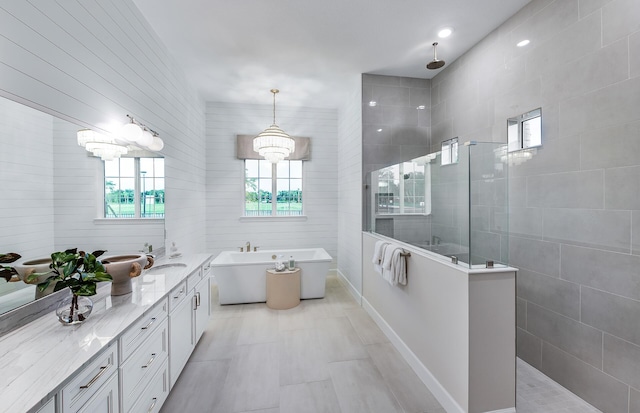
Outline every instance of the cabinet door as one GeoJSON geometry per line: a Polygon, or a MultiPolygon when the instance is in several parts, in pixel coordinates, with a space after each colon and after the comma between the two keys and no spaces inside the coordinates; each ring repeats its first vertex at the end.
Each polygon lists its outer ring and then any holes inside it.
{"type": "Polygon", "coordinates": [[[171,388],[172,388],[189,357],[194,347],[192,321],[193,308],[195,308],[195,298],[193,295],[190,299],[185,299],[176,306],[169,316],[169,371],[171,388]]]}
{"type": "Polygon", "coordinates": [[[195,343],[198,342],[207,326],[209,320],[210,310],[210,287],[209,278],[203,278],[196,287],[194,292],[196,299],[195,321],[194,325],[195,329],[195,343]]]}
{"type": "Polygon", "coordinates": [[[94,394],[77,412],[80,413],[119,413],[118,396],[118,374],[112,374],[111,378],[101,387],[94,394]]]}
{"type": "Polygon", "coordinates": [[[39,413],[55,413],[56,409],[55,402],[55,398],[52,398],[43,406],[36,412],[39,413]]]}

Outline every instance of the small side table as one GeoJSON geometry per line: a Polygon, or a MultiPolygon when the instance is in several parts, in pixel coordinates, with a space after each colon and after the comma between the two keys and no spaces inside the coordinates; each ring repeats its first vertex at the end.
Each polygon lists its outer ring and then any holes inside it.
{"type": "Polygon", "coordinates": [[[293,270],[286,270],[278,272],[273,269],[267,270],[266,279],[266,303],[269,308],[281,310],[296,307],[300,302],[300,267],[293,270]]]}

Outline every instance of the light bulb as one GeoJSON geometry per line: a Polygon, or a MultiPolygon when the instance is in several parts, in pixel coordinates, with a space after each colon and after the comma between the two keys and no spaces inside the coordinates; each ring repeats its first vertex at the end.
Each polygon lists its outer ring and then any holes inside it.
{"type": "Polygon", "coordinates": [[[160,137],[156,136],[153,136],[153,141],[151,145],[149,145],[148,149],[152,151],[158,151],[162,150],[164,146],[164,142],[163,141],[160,137]]]}
{"type": "Polygon", "coordinates": [[[134,123],[128,123],[123,125],[120,131],[120,137],[124,140],[129,143],[136,143],[141,137],[143,133],[142,129],[138,125],[134,123]]]}
{"type": "Polygon", "coordinates": [[[149,130],[145,128],[140,136],[135,142],[136,144],[147,148],[152,145],[153,141],[153,136],[149,130]]]}

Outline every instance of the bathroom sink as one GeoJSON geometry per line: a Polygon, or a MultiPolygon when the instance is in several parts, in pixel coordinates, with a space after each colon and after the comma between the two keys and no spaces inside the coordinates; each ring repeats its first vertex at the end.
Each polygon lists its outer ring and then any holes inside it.
{"type": "Polygon", "coordinates": [[[176,270],[184,268],[188,267],[187,266],[187,265],[183,263],[168,263],[166,264],[161,264],[153,267],[145,271],[145,274],[155,274],[164,273],[168,271],[166,270],[176,270]]]}

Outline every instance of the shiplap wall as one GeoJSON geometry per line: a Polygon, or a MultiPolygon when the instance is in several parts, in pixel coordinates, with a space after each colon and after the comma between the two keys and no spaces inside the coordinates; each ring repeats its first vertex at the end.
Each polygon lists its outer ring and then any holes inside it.
{"type": "Polygon", "coordinates": [[[338,213],[338,269],[341,275],[345,277],[358,294],[362,295],[362,152],[362,78],[358,76],[352,81],[352,93],[340,110],[338,134],[338,202],[340,206],[338,213]]]}
{"type": "Polygon", "coordinates": [[[54,180],[55,250],[59,251],[76,247],[86,251],[107,250],[106,255],[133,253],[142,250],[146,242],[159,248],[164,241],[164,223],[160,220],[146,221],[142,220],[110,221],[94,219],[102,212],[101,204],[103,200],[104,186],[103,164],[100,158],[89,156],[88,152],[77,144],[73,138],[77,131],[77,126],[66,121],[54,118],[53,123],[54,180]]]}
{"type": "MultiPolygon", "coordinates": [[[[108,129],[107,125],[114,121],[124,123],[127,113],[158,131],[165,142],[164,148],[166,181],[166,220],[167,240],[176,242],[181,250],[199,252],[204,251],[205,235],[203,224],[205,203],[204,186],[205,174],[204,103],[131,0],[89,0],[56,2],[35,0],[3,2],[0,7],[0,94],[75,123],[97,129],[108,129]]],[[[118,240],[134,230],[125,224],[102,231],[102,236],[118,240]]],[[[92,222],[81,228],[76,228],[77,233],[93,237],[96,229],[92,222]]],[[[96,197],[95,188],[87,189],[84,199],[96,197]]]]}
{"type": "Polygon", "coordinates": [[[14,252],[21,254],[24,258],[48,255],[54,242],[53,179],[52,118],[48,115],[6,99],[0,99],[0,202],[0,253],[14,252]]]}
{"type": "Polygon", "coordinates": [[[263,219],[257,218],[242,220],[244,196],[244,161],[236,158],[236,134],[256,135],[272,123],[273,109],[272,105],[255,105],[208,102],[206,106],[207,168],[207,216],[206,221],[207,251],[215,255],[224,250],[235,250],[249,241],[254,246],[259,246],[263,249],[283,249],[313,247],[323,247],[334,259],[334,269],[337,252],[338,224],[338,143],[337,138],[338,118],[336,109],[292,108],[278,104],[276,121],[280,127],[292,136],[302,136],[311,138],[311,160],[303,163],[303,207],[307,220],[285,218],[263,219]]]}

